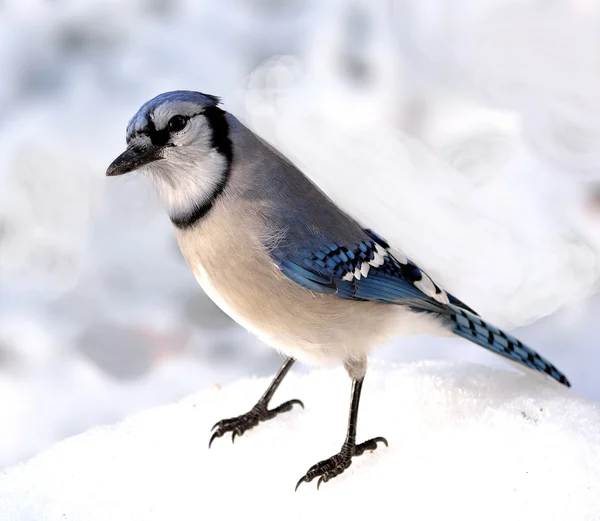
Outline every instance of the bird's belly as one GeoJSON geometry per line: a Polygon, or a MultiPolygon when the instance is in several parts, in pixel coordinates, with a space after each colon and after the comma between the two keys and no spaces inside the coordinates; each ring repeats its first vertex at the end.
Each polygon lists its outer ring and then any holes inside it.
{"type": "Polygon", "coordinates": [[[334,340],[340,334],[327,334],[335,325],[325,323],[326,318],[323,314],[315,315],[305,303],[286,295],[285,288],[280,292],[263,292],[256,280],[248,280],[243,284],[231,284],[231,281],[225,281],[222,273],[209,274],[201,264],[197,264],[193,271],[198,282],[206,294],[220,309],[241,326],[268,345],[303,362],[317,364],[329,361],[341,361],[346,357],[347,351],[344,347],[344,343],[334,340]]]}
{"type": "Polygon", "coordinates": [[[307,363],[321,363],[361,357],[393,336],[417,334],[427,331],[435,334],[433,324],[421,322],[427,318],[416,315],[401,306],[364,302],[351,301],[329,295],[312,293],[288,280],[277,270],[267,273],[237,270],[231,265],[229,270],[218,269],[210,272],[198,262],[193,266],[193,271],[201,287],[219,308],[239,324],[268,345],[307,363]]]}
{"type": "Polygon", "coordinates": [[[202,265],[198,263],[194,268],[193,272],[197,281],[207,296],[226,314],[241,326],[258,337],[267,344],[272,345],[271,340],[267,332],[262,330],[240,306],[236,305],[236,299],[226,298],[226,294],[220,291],[216,288],[207,272],[202,265]]]}
{"type": "Polygon", "coordinates": [[[347,301],[326,295],[312,293],[286,279],[276,270],[269,274],[252,272],[252,276],[241,279],[242,271],[225,275],[223,270],[208,271],[198,262],[193,269],[195,276],[205,292],[217,306],[239,324],[268,345],[307,363],[321,363],[329,361],[341,361],[347,358],[363,356],[370,348],[381,341],[389,322],[378,310],[377,305],[347,301]]]}

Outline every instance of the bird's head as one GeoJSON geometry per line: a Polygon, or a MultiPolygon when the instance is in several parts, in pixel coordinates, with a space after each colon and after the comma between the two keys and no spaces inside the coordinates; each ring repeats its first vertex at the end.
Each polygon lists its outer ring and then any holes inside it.
{"type": "Polygon", "coordinates": [[[172,221],[177,225],[183,225],[199,213],[206,212],[214,200],[224,188],[233,156],[226,111],[221,110],[218,97],[191,91],[174,91],[161,94],[144,104],[129,122],[126,135],[127,149],[108,166],[106,176],[115,176],[137,171],[147,175],[154,183],[172,221]]]}

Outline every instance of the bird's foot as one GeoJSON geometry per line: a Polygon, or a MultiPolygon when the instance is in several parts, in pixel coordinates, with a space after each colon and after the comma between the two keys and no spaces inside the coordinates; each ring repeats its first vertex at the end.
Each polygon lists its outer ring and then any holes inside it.
{"type": "Polygon", "coordinates": [[[235,441],[236,436],[240,436],[263,421],[269,420],[282,413],[290,411],[296,403],[304,408],[303,403],[299,400],[295,399],[286,402],[273,409],[269,410],[266,404],[259,402],[247,413],[236,417],[222,420],[218,422],[212,427],[211,431],[215,431],[212,435],[209,442],[209,449],[214,439],[222,436],[228,432],[232,432],[232,442],[235,441]]]}
{"type": "Polygon", "coordinates": [[[296,491],[303,482],[309,482],[318,476],[317,488],[318,490],[322,482],[326,482],[344,472],[351,465],[353,457],[362,455],[367,450],[372,451],[376,449],[378,442],[384,443],[387,448],[388,444],[386,439],[382,437],[377,437],[366,441],[357,445],[352,445],[345,442],[339,453],[312,466],[302,478],[296,483],[296,491]]]}

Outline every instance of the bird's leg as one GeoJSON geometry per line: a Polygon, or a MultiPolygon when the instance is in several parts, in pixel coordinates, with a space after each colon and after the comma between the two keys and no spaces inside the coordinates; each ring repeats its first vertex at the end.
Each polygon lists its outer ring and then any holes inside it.
{"type": "Polygon", "coordinates": [[[234,418],[224,419],[216,423],[211,430],[215,431],[212,435],[209,442],[209,448],[214,440],[228,432],[232,432],[232,443],[237,436],[241,436],[246,431],[254,427],[263,421],[271,419],[281,413],[290,411],[296,403],[304,408],[303,404],[300,400],[294,399],[286,402],[273,409],[268,409],[268,405],[273,395],[296,360],[292,357],[289,357],[279,370],[263,395],[252,409],[247,413],[234,418]]]}
{"type": "Polygon", "coordinates": [[[378,437],[370,439],[357,445],[356,440],[357,417],[362,386],[364,375],[360,378],[353,378],[352,383],[352,396],[346,438],[339,453],[312,466],[302,478],[296,483],[296,490],[302,482],[309,482],[318,476],[317,489],[322,482],[326,482],[344,472],[351,464],[353,457],[361,455],[368,450],[372,451],[376,449],[378,442],[383,442],[387,447],[388,443],[384,437],[378,437]]]}

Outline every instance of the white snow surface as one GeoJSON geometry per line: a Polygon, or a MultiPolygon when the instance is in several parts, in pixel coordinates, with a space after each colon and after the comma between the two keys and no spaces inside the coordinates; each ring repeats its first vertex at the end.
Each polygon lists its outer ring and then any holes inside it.
{"type": "Polygon", "coordinates": [[[308,374],[291,373],[276,394],[272,405],[296,397],[303,399],[307,409],[297,408],[244,434],[232,445],[227,435],[208,448],[209,429],[216,420],[245,412],[265,389],[269,379],[246,379],[222,388],[206,390],[174,403],[139,413],[112,427],[98,427],[62,442],[25,463],[5,471],[0,477],[0,518],[4,521],[115,521],[194,520],[206,518],[238,519],[259,514],[262,519],[383,519],[540,520],[590,521],[600,519],[600,408],[563,387],[544,384],[517,372],[450,362],[423,362],[401,365],[373,363],[365,381],[358,425],[358,440],[384,435],[390,445],[356,459],[347,472],[316,489],[315,482],[304,484],[294,493],[294,484],[309,466],[337,451],[344,438],[350,383],[342,368],[317,370],[308,374]]]}

